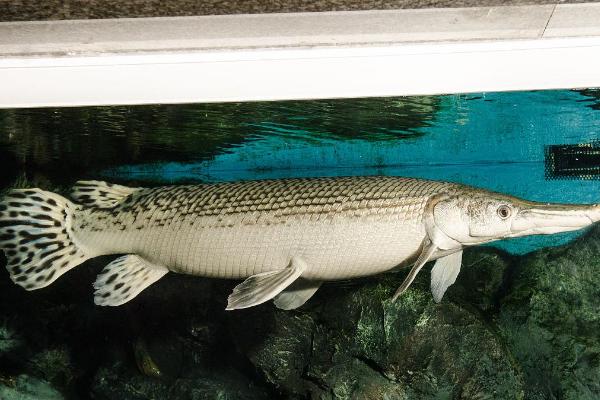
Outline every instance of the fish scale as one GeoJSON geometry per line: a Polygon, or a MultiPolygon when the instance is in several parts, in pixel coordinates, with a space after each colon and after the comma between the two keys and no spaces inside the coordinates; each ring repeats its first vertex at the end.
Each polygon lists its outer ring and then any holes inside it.
{"type": "Polygon", "coordinates": [[[303,276],[313,279],[345,279],[361,275],[375,274],[392,268],[417,251],[425,234],[420,224],[426,201],[432,194],[450,189],[454,184],[402,178],[378,177],[358,177],[256,181],[143,189],[136,191],[114,209],[104,211],[83,209],[75,215],[74,235],[96,254],[135,253],[175,271],[195,275],[225,278],[241,278],[285,267],[293,256],[302,257],[310,267],[303,276]],[[103,219],[98,219],[99,212],[105,214],[103,219]]]}

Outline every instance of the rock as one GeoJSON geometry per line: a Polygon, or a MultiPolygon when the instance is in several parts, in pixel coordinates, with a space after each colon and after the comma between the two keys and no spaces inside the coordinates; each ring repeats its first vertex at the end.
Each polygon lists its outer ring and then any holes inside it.
{"type": "Polygon", "coordinates": [[[315,323],[308,314],[282,311],[277,309],[270,303],[256,308],[231,314],[229,321],[232,331],[232,336],[240,349],[260,372],[267,382],[276,386],[278,390],[288,395],[303,396],[308,392],[303,375],[311,356],[313,336],[315,329],[315,323]]]}
{"type": "Polygon", "coordinates": [[[354,359],[347,362],[338,364],[331,368],[327,372],[323,377],[323,382],[328,389],[324,391],[321,389],[313,389],[311,394],[313,398],[337,400],[364,399],[371,399],[404,400],[409,398],[402,386],[393,381],[391,381],[369,366],[364,362],[354,359]]]}
{"type": "Polygon", "coordinates": [[[514,263],[514,258],[507,253],[492,247],[474,247],[464,251],[461,270],[456,282],[447,291],[444,298],[477,308],[485,315],[490,316],[496,314],[499,306],[498,302],[504,289],[505,281],[514,263]]]}
{"type": "Polygon", "coordinates": [[[541,250],[524,258],[516,267],[505,297],[501,301],[501,307],[498,322],[499,329],[515,358],[520,364],[524,372],[528,399],[560,398],[565,399],[600,399],[600,275],[598,271],[598,256],[600,252],[600,228],[596,227],[588,235],[565,247],[541,250]]]}
{"type": "Polygon", "coordinates": [[[22,374],[18,376],[7,385],[0,379],[0,399],[5,400],[64,400],[63,396],[47,382],[34,377],[22,374]]]}
{"type": "Polygon", "coordinates": [[[419,277],[418,282],[394,303],[389,299],[404,276],[381,276],[353,288],[325,288],[321,298],[327,299],[304,309],[286,313],[267,306],[244,313],[240,323],[232,325],[233,335],[253,365],[286,397],[305,397],[307,388],[312,398],[327,399],[404,399],[475,398],[486,399],[523,397],[523,382],[518,367],[514,365],[501,340],[480,316],[450,301],[435,304],[429,291],[427,276],[419,277]]]}
{"type": "Polygon", "coordinates": [[[91,386],[91,397],[95,399],[101,399],[105,400],[114,399],[130,400],[147,399],[167,399],[169,396],[169,385],[159,380],[154,380],[140,374],[135,370],[128,369],[121,363],[115,363],[114,365],[102,367],[98,370],[91,386]]]}
{"type": "Polygon", "coordinates": [[[68,347],[60,347],[43,350],[33,355],[28,362],[28,371],[49,382],[58,388],[65,388],[69,387],[79,372],[71,359],[68,347]]]}
{"type": "Polygon", "coordinates": [[[141,375],[136,369],[128,367],[122,363],[118,362],[110,366],[100,368],[92,384],[91,392],[92,398],[104,400],[137,400],[158,399],[162,400],[175,399],[208,400],[216,399],[243,400],[269,399],[271,398],[264,389],[253,384],[246,378],[233,370],[229,371],[219,370],[208,372],[204,375],[168,380],[157,379],[141,375]]]}
{"type": "Polygon", "coordinates": [[[8,323],[4,322],[5,323],[0,323],[0,357],[5,355],[14,351],[23,344],[22,340],[16,332],[8,323]]]}

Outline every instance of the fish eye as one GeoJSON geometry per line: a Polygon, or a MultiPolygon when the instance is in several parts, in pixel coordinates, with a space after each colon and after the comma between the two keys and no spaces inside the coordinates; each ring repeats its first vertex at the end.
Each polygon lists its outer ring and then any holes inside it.
{"type": "Polygon", "coordinates": [[[498,207],[497,212],[498,216],[502,219],[505,219],[511,216],[511,210],[509,206],[505,205],[500,205],[502,206],[498,207]]]}

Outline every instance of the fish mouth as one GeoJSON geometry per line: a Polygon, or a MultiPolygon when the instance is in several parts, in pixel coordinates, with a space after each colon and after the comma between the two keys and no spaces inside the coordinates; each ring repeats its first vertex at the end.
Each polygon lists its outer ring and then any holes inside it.
{"type": "Polygon", "coordinates": [[[508,237],[516,237],[537,234],[551,234],[572,231],[584,228],[600,220],[600,205],[580,205],[558,204],[528,203],[523,205],[514,219],[511,225],[511,230],[512,234],[508,237]]]}

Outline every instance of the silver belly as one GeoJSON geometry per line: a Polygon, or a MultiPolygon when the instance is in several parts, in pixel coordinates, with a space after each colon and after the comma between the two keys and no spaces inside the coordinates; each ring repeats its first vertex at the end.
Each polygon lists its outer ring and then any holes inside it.
{"type": "Polygon", "coordinates": [[[309,267],[302,276],[308,279],[329,280],[344,279],[375,274],[389,270],[417,253],[425,234],[421,224],[401,223],[397,221],[362,221],[358,218],[325,223],[321,221],[297,221],[292,224],[254,225],[239,225],[231,227],[211,227],[198,229],[193,226],[180,226],[152,228],[123,235],[109,248],[119,247],[121,252],[138,254],[163,265],[176,272],[200,276],[239,279],[263,272],[281,269],[288,265],[292,257],[301,257],[309,267]]]}

